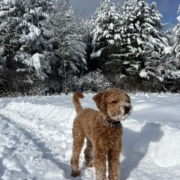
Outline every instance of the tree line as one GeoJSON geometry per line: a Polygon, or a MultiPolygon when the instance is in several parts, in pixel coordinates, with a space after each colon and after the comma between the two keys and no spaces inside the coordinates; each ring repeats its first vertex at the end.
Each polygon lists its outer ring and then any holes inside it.
{"type": "Polygon", "coordinates": [[[125,0],[123,5],[113,3],[109,0],[101,0],[99,6],[91,17],[85,18],[79,13],[74,13],[67,0],[57,3],[52,1],[40,0],[12,0],[8,1],[2,0],[0,2],[0,92],[1,96],[16,95],[55,94],[54,93],[81,91],[97,91],[112,87],[118,87],[133,92],[137,91],[152,92],[170,91],[175,92],[180,92],[180,87],[179,83],[180,79],[180,17],[179,22],[176,26],[165,31],[162,22],[162,15],[158,12],[155,2],[149,4],[144,0],[125,0]]]}

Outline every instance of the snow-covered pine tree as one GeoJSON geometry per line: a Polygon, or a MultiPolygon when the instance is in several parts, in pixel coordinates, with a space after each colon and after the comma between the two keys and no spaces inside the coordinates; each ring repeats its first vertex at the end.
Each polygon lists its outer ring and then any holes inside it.
{"type": "Polygon", "coordinates": [[[100,5],[100,6],[95,13],[96,17],[94,27],[95,27],[92,32],[92,49],[91,59],[95,59],[101,63],[101,67],[105,70],[110,71],[111,74],[116,75],[117,68],[121,67],[120,65],[121,63],[119,59],[119,53],[120,37],[121,19],[120,8],[113,3],[112,4],[110,0],[101,0],[100,5]]]}
{"type": "MultiPolygon", "coordinates": [[[[177,17],[178,23],[175,28],[174,30],[175,32],[175,41],[174,50],[176,54],[175,60],[180,70],[180,15],[177,17]]],[[[180,6],[179,4],[178,14],[180,11],[180,6]]]]}
{"type": "Polygon", "coordinates": [[[92,47],[92,41],[93,39],[92,32],[95,28],[95,19],[94,15],[92,15],[83,21],[82,22],[81,28],[83,32],[83,38],[86,45],[86,53],[87,67],[88,71],[93,71],[99,68],[97,63],[95,62],[91,59],[92,47]]]}
{"type": "Polygon", "coordinates": [[[10,82],[11,86],[23,86],[24,83],[27,84],[33,83],[33,80],[38,78],[43,79],[46,77],[45,71],[50,71],[48,63],[44,62],[43,53],[43,48],[41,28],[41,22],[47,18],[49,13],[53,8],[53,4],[51,0],[50,1],[42,0],[11,0],[7,1],[3,0],[0,3],[0,33],[1,39],[0,43],[2,51],[1,56],[6,62],[7,75],[13,74],[9,78],[13,82],[10,82]],[[4,37],[4,39],[1,38],[4,37]]]}
{"type": "Polygon", "coordinates": [[[156,5],[154,2],[150,5],[145,2],[145,0],[126,0],[124,5],[123,24],[124,24],[121,33],[122,42],[121,47],[121,51],[124,65],[126,69],[127,74],[132,74],[130,75],[136,74],[141,77],[148,79],[151,77],[155,77],[161,79],[160,73],[156,67],[157,67],[160,61],[161,56],[165,54],[165,50],[168,45],[168,41],[164,34],[162,23],[161,25],[162,16],[156,9],[156,5]]]}
{"type": "MultiPolygon", "coordinates": [[[[166,88],[167,89],[173,92],[180,92],[180,16],[178,16],[177,19],[179,23],[177,24],[173,30],[172,29],[172,28],[168,30],[168,38],[170,35],[171,40],[172,50],[173,50],[170,55],[166,57],[166,58],[161,65],[162,70],[164,78],[164,84],[166,88]]],[[[178,13],[180,12],[180,4],[179,6],[178,13]]]]}
{"type": "Polygon", "coordinates": [[[180,70],[178,70],[178,62],[176,58],[176,51],[175,53],[176,45],[176,30],[178,29],[178,25],[176,25],[175,28],[172,27],[168,29],[165,33],[166,36],[168,40],[169,47],[167,47],[166,46],[164,55],[160,57],[160,62],[157,64],[156,71],[157,69],[159,73],[163,80],[161,87],[166,91],[172,91],[177,92],[179,88],[180,91],[179,81],[180,79],[180,70]]]}
{"type": "Polygon", "coordinates": [[[85,50],[86,46],[84,42],[83,41],[82,34],[80,34],[79,28],[76,20],[74,16],[72,8],[69,6],[68,1],[63,1],[53,14],[51,14],[51,17],[43,29],[43,33],[47,40],[47,47],[52,47],[46,49],[46,55],[48,59],[51,59],[51,64],[54,76],[59,77],[60,77],[61,84],[66,85],[66,83],[67,77],[71,77],[72,75],[77,74],[81,72],[85,69],[86,69],[86,61],[85,54],[86,54],[85,50]]]}
{"type": "Polygon", "coordinates": [[[166,36],[168,40],[170,47],[168,47],[165,49],[166,51],[165,55],[161,57],[161,61],[158,67],[161,69],[161,74],[164,81],[163,82],[165,88],[166,86],[166,89],[170,89],[168,88],[176,84],[177,81],[180,77],[180,71],[178,69],[178,62],[176,58],[176,51],[175,53],[177,39],[176,38],[176,32],[178,25],[178,24],[174,27],[169,28],[166,32],[166,36]]]}

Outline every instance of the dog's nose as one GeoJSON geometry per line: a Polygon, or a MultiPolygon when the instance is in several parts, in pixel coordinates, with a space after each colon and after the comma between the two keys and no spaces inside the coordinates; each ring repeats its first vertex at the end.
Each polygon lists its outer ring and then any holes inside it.
{"type": "Polygon", "coordinates": [[[129,106],[125,106],[124,109],[124,114],[128,114],[129,113],[131,108],[129,106]]]}

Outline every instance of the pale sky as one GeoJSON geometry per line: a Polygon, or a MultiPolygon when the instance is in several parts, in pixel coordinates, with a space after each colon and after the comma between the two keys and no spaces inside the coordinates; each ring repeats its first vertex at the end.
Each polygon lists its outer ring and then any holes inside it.
{"type": "MultiPolygon", "coordinates": [[[[168,23],[170,24],[177,23],[177,21],[176,19],[178,15],[177,13],[180,2],[180,0],[154,0],[157,4],[157,8],[159,12],[163,15],[164,19],[163,23],[168,23]]],[[[95,10],[98,5],[99,7],[100,0],[69,0],[70,3],[74,9],[79,9],[80,11],[84,11],[85,15],[89,15],[93,13],[94,13],[95,10]]],[[[117,2],[121,2],[119,3],[123,4],[124,0],[112,0],[111,1],[116,3],[117,2]]],[[[145,1],[149,4],[153,2],[153,0],[147,0],[145,1]]],[[[180,13],[179,14],[180,16],[180,13]]]]}

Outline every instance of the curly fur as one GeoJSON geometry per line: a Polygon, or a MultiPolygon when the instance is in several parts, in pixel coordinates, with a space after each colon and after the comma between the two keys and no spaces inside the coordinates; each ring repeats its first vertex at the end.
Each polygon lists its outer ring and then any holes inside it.
{"type": "Polygon", "coordinates": [[[122,131],[122,126],[120,122],[118,127],[113,128],[107,125],[103,120],[104,117],[109,123],[115,123],[119,122],[124,119],[130,114],[131,110],[131,103],[130,98],[125,91],[118,89],[109,89],[94,96],[93,98],[99,111],[88,108],[87,109],[83,109],[80,104],[79,99],[85,97],[80,93],[75,93],[73,97],[73,101],[77,115],[74,120],[72,132],[73,136],[73,148],[71,162],[71,170],[72,168],[71,176],[75,177],[80,175],[79,165],[79,157],[82,147],[84,143],[84,138],[88,139],[87,140],[87,144],[84,153],[87,167],[95,166],[96,176],[96,180],[106,180],[106,159],[108,162],[109,180],[119,180],[119,166],[120,168],[119,158],[122,147],[121,141],[122,131]],[[94,156],[92,160],[91,153],[93,150],[94,156]]]}

